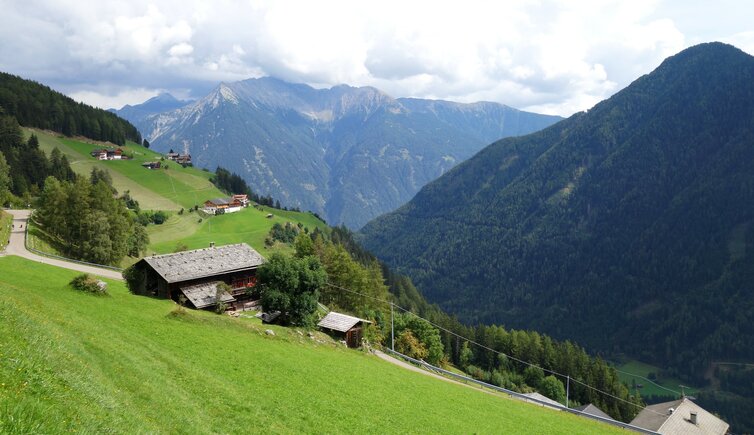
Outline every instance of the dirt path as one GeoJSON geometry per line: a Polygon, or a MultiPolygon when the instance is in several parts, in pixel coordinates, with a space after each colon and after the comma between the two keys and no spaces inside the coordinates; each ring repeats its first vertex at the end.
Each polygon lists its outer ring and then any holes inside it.
{"type": "Polygon", "coordinates": [[[5,210],[13,216],[13,226],[10,237],[10,242],[4,251],[0,255],[14,255],[34,261],[60,267],[92,274],[107,278],[121,280],[123,279],[120,272],[112,270],[50,258],[38,255],[31,252],[26,249],[24,241],[27,222],[31,212],[30,210],[5,210]]]}

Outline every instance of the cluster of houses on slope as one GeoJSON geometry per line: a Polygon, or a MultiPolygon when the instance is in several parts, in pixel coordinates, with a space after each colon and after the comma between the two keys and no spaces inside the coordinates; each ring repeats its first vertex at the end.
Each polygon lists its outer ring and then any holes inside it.
{"type": "Polygon", "coordinates": [[[216,198],[205,201],[203,211],[209,214],[215,215],[220,214],[231,213],[239,211],[243,208],[249,206],[250,202],[247,194],[235,194],[227,198],[216,198]]]}
{"type": "Polygon", "coordinates": [[[95,149],[90,152],[90,155],[98,160],[126,160],[131,158],[125,154],[121,148],[111,149],[104,148],[100,149],[95,149]]]}
{"type": "Polygon", "coordinates": [[[191,155],[187,153],[186,154],[182,154],[176,153],[171,150],[172,151],[166,154],[167,159],[174,161],[179,164],[184,165],[192,164],[191,155]]]}
{"type": "MultiPolygon", "coordinates": [[[[190,165],[192,164],[191,155],[189,154],[183,154],[175,153],[171,151],[165,155],[167,159],[175,162],[184,166],[190,165]]],[[[159,169],[163,166],[160,161],[144,162],[142,166],[148,169],[159,169]]]]}

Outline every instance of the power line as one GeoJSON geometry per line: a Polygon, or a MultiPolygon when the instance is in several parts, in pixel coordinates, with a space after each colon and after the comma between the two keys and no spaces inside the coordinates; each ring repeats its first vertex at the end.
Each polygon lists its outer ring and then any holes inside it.
{"type": "Polygon", "coordinates": [[[676,394],[679,396],[683,396],[683,394],[675,390],[668,388],[657,383],[643,376],[620,370],[616,368],[614,368],[617,372],[621,373],[642,379],[660,388],[676,394]]]}
{"type": "Polygon", "coordinates": [[[506,357],[520,363],[543,370],[543,371],[563,378],[567,378],[592,390],[617,400],[631,405],[638,408],[645,409],[653,413],[664,416],[665,414],[643,407],[640,405],[629,401],[587,384],[577,379],[549,369],[544,368],[536,364],[508,355],[505,353],[489,347],[456,333],[429,320],[422,317],[415,313],[389,301],[346,288],[327,282],[328,286],[365,297],[390,305],[416,317],[425,321],[431,325],[456,337],[464,340],[481,348],[506,357]]]}

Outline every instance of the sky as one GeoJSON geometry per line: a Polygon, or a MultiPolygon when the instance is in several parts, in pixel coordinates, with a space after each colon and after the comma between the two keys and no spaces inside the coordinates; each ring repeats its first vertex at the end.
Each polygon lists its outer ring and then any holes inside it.
{"type": "Polygon", "coordinates": [[[724,41],[754,55],[754,0],[683,1],[635,0],[625,1],[603,0],[407,1],[328,1],[138,0],[116,1],[55,0],[0,0],[0,70],[36,80],[83,102],[105,108],[136,104],[165,91],[183,99],[198,99],[220,83],[269,76],[322,88],[342,84],[377,87],[394,97],[435,98],[462,102],[493,101],[529,111],[566,116],[588,109],[657,67],[665,58],[699,42],[724,41]]]}

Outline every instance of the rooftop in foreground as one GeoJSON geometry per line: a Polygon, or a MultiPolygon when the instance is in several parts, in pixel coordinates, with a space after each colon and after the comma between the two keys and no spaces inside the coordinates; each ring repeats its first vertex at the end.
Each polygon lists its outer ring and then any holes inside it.
{"type": "Polygon", "coordinates": [[[144,261],[150,265],[153,269],[169,283],[179,282],[247,269],[251,269],[260,266],[264,261],[263,257],[255,250],[245,243],[213,247],[175,253],[145,257],[144,261]]]}

